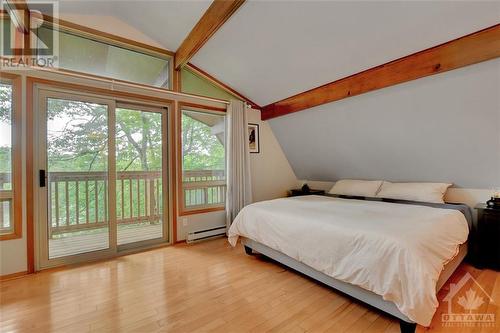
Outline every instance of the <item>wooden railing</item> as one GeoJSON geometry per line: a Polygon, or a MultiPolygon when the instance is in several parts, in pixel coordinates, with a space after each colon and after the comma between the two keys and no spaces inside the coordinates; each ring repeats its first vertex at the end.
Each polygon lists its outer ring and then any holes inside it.
{"type": "MultiPolygon", "coordinates": [[[[48,176],[49,213],[48,211],[50,237],[58,234],[106,227],[108,223],[108,184],[106,172],[50,172],[48,176]]],[[[144,223],[159,223],[161,220],[163,208],[161,171],[128,171],[117,173],[116,186],[116,211],[117,225],[144,223]]],[[[223,170],[198,170],[183,172],[184,207],[188,208],[209,207],[224,205],[225,201],[225,174],[223,170]]]]}
{"type": "Polygon", "coordinates": [[[13,227],[11,222],[12,218],[12,173],[0,173],[0,234],[11,232],[13,227]]]}
{"type": "Polygon", "coordinates": [[[226,197],[226,189],[225,170],[189,170],[183,172],[183,187],[184,209],[189,210],[224,206],[226,197]]]}

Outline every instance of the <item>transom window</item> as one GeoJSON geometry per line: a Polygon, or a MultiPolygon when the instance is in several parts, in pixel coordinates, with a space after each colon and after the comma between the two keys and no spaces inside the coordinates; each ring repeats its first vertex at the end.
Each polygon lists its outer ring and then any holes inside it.
{"type": "MultiPolygon", "coordinates": [[[[165,88],[169,89],[170,83],[170,57],[155,56],[85,37],[66,31],[59,30],[55,32],[59,39],[59,50],[58,67],[64,69],[136,83],[165,88]]],[[[50,37],[55,29],[42,26],[38,31],[38,42],[46,44],[51,49],[52,38],[50,37]]]]}

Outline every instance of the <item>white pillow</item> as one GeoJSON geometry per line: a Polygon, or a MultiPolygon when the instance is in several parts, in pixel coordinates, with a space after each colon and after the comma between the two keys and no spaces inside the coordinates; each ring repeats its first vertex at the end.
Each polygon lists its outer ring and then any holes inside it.
{"type": "Polygon", "coordinates": [[[330,194],[345,195],[352,196],[375,197],[376,194],[381,186],[383,181],[379,181],[351,180],[347,179],[345,180],[340,180],[336,182],[329,192],[330,194]]]}
{"type": "Polygon", "coordinates": [[[444,183],[393,183],[384,181],[379,191],[376,196],[383,198],[407,200],[435,203],[444,203],[444,196],[447,190],[452,184],[444,183]]]}

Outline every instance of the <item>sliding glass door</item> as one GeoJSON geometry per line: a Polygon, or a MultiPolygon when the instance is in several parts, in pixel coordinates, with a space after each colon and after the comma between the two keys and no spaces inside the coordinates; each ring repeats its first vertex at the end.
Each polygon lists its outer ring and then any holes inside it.
{"type": "Polygon", "coordinates": [[[46,178],[48,218],[47,225],[49,259],[106,249],[110,246],[109,232],[109,205],[108,201],[109,181],[109,114],[112,109],[112,102],[93,102],[71,99],[47,97],[46,147],[47,165],[46,178]]]}
{"type": "Polygon", "coordinates": [[[118,103],[116,100],[65,92],[39,90],[38,142],[39,190],[38,203],[40,220],[38,224],[39,258],[40,268],[104,257],[110,257],[123,250],[139,246],[148,246],[168,241],[168,204],[165,185],[168,173],[166,164],[167,108],[118,103]]]}
{"type": "Polygon", "coordinates": [[[116,198],[117,230],[117,244],[121,245],[139,242],[163,237],[164,226],[162,222],[163,218],[163,153],[164,149],[163,142],[164,123],[162,110],[131,105],[119,104],[116,110],[116,167],[117,175],[116,198]]]}

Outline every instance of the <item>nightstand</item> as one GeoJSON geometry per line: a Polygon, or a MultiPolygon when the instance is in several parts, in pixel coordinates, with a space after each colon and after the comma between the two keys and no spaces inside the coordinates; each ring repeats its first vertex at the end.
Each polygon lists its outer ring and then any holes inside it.
{"type": "Polygon", "coordinates": [[[314,195],[324,195],[326,191],[322,190],[318,190],[310,189],[310,190],[306,192],[302,191],[302,189],[293,189],[289,191],[288,196],[291,197],[295,196],[314,195]]]}
{"type": "Polygon", "coordinates": [[[473,241],[473,256],[475,264],[479,267],[500,270],[500,208],[493,208],[489,207],[485,204],[478,204],[475,208],[478,214],[477,224],[473,241]]]}

